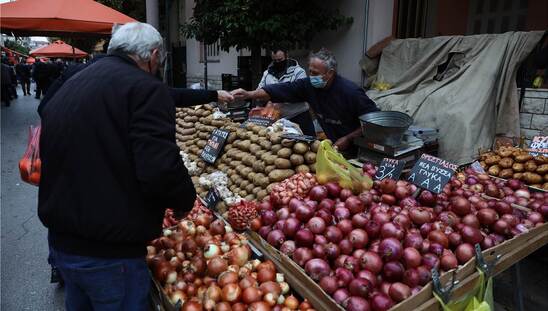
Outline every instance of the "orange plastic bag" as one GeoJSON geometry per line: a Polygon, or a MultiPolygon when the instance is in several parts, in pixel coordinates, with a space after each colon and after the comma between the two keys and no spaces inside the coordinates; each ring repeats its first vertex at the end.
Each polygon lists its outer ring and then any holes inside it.
{"type": "Polygon", "coordinates": [[[33,185],[38,186],[40,181],[41,169],[41,163],[39,151],[39,144],[41,129],[41,125],[37,126],[30,126],[29,131],[29,138],[27,147],[25,152],[19,162],[19,167],[20,175],[22,180],[33,185]]]}

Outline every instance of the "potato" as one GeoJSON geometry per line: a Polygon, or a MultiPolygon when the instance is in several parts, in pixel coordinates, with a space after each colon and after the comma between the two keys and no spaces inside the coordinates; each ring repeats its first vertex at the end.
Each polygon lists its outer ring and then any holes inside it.
{"type": "Polygon", "coordinates": [[[250,183],[244,188],[247,193],[252,193],[253,190],[256,186],[252,183],[250,183]]]}
{"type": "Polygon", "coordinates": [[[252,167],[254,172],[261,173],[263,173],[265,168],[265,164],[264,161],[261,161],[257,160],[253,163],[252,167]]]}
{"type": "Polygon", "coordinates": [[[533,158],[534,157],[529,154],[525,153],[521,153],[521,154],[515,156],[515,161],[519,162],[521,163],[526,162],[533,159],[533,158]]]}
{"type": "Polygon", "coordinates": [[[498,165],[494,165],[492,166],[488,169],[488,173],[489,175],[498,176],[500,172],[501,169],[500,168],[498,165]]]}
{"type": "Polygon", "coordinates": [[[270,184],[266,187],[266,191],[269,193],[272,192],[272,188],[278,184],[275,182],[270,184]]]}
{"type": "Polygon", "coordinates": [[[274,162],[274,165],[279,169],[288,169],[292,167],[292,163],[289,160],[281,158],[277,158],[274,162]]]}
{"type": "Polygon", "coordinates": [[[248,201],[252,201],[255,200],[256,196],[255,194],[248,194],[244,199],[248,201]]]}
{"type": "Polygon", "coordinates": [[[230,144],[232,143],[236,140],[237,136],[237,134],[233,132],[229,134],[226,141],[228,141],[226,142],[230,144]]]}
{"type": "Polygon", "coordinates": [[[290,157],[290,161],[293,166],[298,166],[304,164],[304,157],[300,154],[292,154],[290,157]]]}
{"type": "Polygon", "coordinates": [[[310,168],[306,165],[298,165],[295,169],[296,172],[299,173],[306,173],[310,172],[310,168]]]}
{"type": "Polygon", "coordinates": [[[284,147],[277,152],[277,156],[283,158],[288,159],[292,153],[291,149],[286,147],[284,147]]]}
{"type": "Polygon", "coordinates": [[[493,165],[498,163],[501,159],[501,157],[497,155],[493,155],[493,156],[487,158],[485,161],[487,165],[493,165]]]}
{"type": "Polygon", "coordinates": [[[268,134],[268,130],[265,128],[261,128],[261,129],[257,134],[262,137],[266,138],[268,134]]]}
{"type": "Polygon", "coordinates": [[[548,182],[548,174],[545,174],[543,178],[545,182],[548,182]]]}
{"type": "Polygon", "coordinates": [[[315,140],[310,146],[310,148],[312,152],[317,153],[318,150],[320,145],[320,141],[319,140],[315,140]]]}
{"type": "Polygon", "coordinates": [[[277,145],[272,145],[270,150],[271,150],[272,153],[275,154],[280,150],[283,148],[281,144],[275,144],[277,145]]]}
{"type": "Polygon", "coordinates": [[[484,170],[488,168],[487,164],[483,161],[480,161],[480,165],[484,170]]]}
{"type": "Polygon", "coordinates": [[[517,162],[512,165],[512,170],[515,172],[522,172],[526,169],[525,168],[523,163],[519,163],[517,162]]]}
{"type": "Polygon", "coordinates": [[[511,178],[512,178],[513,174],[513,172],[511,168],[505,168],[507,169],[502,169],[499,173],[498,177],[506,179],[511,178]]]}
{"type": "Polygon", "coordinates": [[[514,173],[512,176],[512,178],[520,180],[522,177],[523,173],[519,172],[518,173],[514,173]]]}
{"type": "Polygon", "coordinates": [[[507,148],[501,147],[496,152],[497,154],[503,158],[508,157],[510,157],[512,154],[513,150],[507,148]]]}
{"type": "Polygon", "coordinates": [[[258,187],[253,188],[252,193],[255,195],[262,190],[262,187],[256,186],[258,187]]]}
{"type": "Polygon", "coordinates": [[[539,166],[538,165],[536,172],[537,173],[541,175],[547,174],[548,172],[548,164],[543,164],[539,166]]]}
{"type": "Polygon", "coordinates": [[[255,154],[262,149],[262,147],[254,143],[252,143],[249,147],[249,151],[251,154],[255,154]]]}
{"type": "Polygon", "coordinates": [[[256,196],[257,198],[257,200],[263,200],[268,194],[266,190],[262,190],[258,192],[256,196]]]}
{"type": "Polygon", "coordinates": [[[244,140],[242,139],[247,139],[247,135],[245,130],[241,128],[239,128],[236,132],[236,134],[238,138],[244,140]]]}
{"type": "Polygon", "coordinates": [[[251,144],[250,140],[244,140],[240,142],[239,146],[240,150],[245,151],[249,151],[249,148],[251,144]]]}
{"type": "Polygon", "coordinates": [[[297,142],[293,147],[293,151],[298,154],[304,154],[308,152],[309,150],[309,146],[306,144],[301,142],[297,142]]]}
{"type": "Polygon", "coordinates": [[[534,159],[537,164],[537,165],[548,164],[548,157],[547,157],[543,155],[538,155],[540,156],[535,156],[534,159]]]}
{"type": "Polygon", "coordinates": [[[538,184],[542,182],[542,176],[538,174],[530,172],[524,172],[522,178],[527,184],[538,184]]]}
{"type": "Polygon", "coordinates": [[[247,166],[252,167],[253,165],[257,160],[255,156],[253,155],[247,155],[246,157],[242,159],[242,163],[243,163],[247,166]]]}
{"type": "Polygon", "coordinates": [[[534,160],[530,160],[526,162],[524,166],[526,171],[533,172],[535,172],[537,170],[537,166],[534,160]]]}
{"type": "Polygon", "coordinates": [[[234,185],[229,186],[229,190],[234,193],[237,188],[237,185],[232,184],[234,185]]]}
{"type": "Polygon", "coordinates": [[[306,152],[304,156],[304,159],[307,164],[312,164],[316,162],[316,153],[312,152],[308,151],[310,152],[306,152]]]}
{"type": "Polygon", "coordinates": [[[241,175],[245,177],[246,177],[251,173],[253,172],[252,168],[250,167],[246,167],[242,170],[241,175]]]}
{"type": "Polygon", "coordinates": [[[247,192],[245,190],[241,190],[238,192],[238,196],[239,194],[242,198],[243,197],[247,196],[247,192]]]}
{"type": "Polygon", "coordinates": [[[272,145],[272,143],[270,141],[266,140],[261,140],[259,143],[259,144],[262,148],[262,149],[266,150],[270,150],[270,149],[272,145]]]}
{"type": "Polygon", "coordinates": [[[315,164],[310,164],[308,165],[310,169],[310,170],[312,173],[316,173],[316,164],[314,163],[315,164]]]}
{"type": "Polygon", "coordinates": [[[270,136],[270,142],[273,144],[280,144],[282,140],[282,134],[280,133],[271,133],[270,136]]]}
{"type": "Polygon", "coordinates": [[[251,182],[247,180],[243,179],[242,180],[239,185],[240,188],[244,188],[248,186],[250,183],[251,185],[251,182]]]}
{"type": "Polygon", "coordinates": [[[511,168],[514,162],[512,158],[506,157],[504,158],[502,158],[498,163],[498,165],[502,168],[511,168]]]}
{"type": "Polygon", "coordinates": [[[272,182],[279,182],[293,175],[294,175],[295,172],[293,170],[289,169],[275,169],[269,173],[269,180],[272,182]]]}
{"type": "Polygon", "coordinates": [[[266,165],[274,165],[275,161],[277,158],[277,157],[273,155],[269,155],[271,156],[266,157],[265,162],[266,165]]]}
{"type": "Polygon", "coordinates": [[[266,174],[268,174],[275,169],[276,169],[276,166],[274,165],[269,165],[265,167],[264,172],[266,174]]]}
{"type": "Polygon", "coordinates": [[[548,182],[546,182],[542,185],[542,189],[548,191],[548,182]]]}
{"type": "Polygon", "coordinates": [[[263,154],[267,152],[267,151],[260,149],[262,150],[257,151],[255,154],[256,157],[260,158],[263,154]]]}
{"type": "Polygon", "coordinates": [[[294,145],[295,143],[296,142],[290,139],[282,139],[281,144],[283,147],[292,148],[294,145]]]}

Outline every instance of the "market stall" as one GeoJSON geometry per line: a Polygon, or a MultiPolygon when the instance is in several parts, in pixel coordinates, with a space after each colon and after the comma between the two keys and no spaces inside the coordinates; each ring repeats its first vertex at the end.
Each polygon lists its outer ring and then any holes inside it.
{"type": "Polygon", "coordinates": [[[43,56],[41,57],[62,58],[83,58],[89,55],[85,52],[66,43],[61,40],[57,40],[47,45],[36,49],[29,52],[31,56],[36,57],[43,56]]]}
{"type": "MultiPolygon", "coordinates": [[[[474,303],[493,306],[488,290],[494,276],[548,243],[548,193],[539,188],[526,187],[531,181],[521,175],[504,176],[510,179],[491,176],[482,171],[487,159],[508,151],[504,149],[477,158],[478,163],[463,167],[423,152],[409,169],[404,169],[404,161],[386,157],[377,165],[367,163],[359,168],[352,166],[326,141],[321,142],[297,134],[289,135],[283,121],[251,118],[242,124],[235,122],[212,105],[177,110],[177,138],[185,164],[192,176],[198,195],[197,206],[185,220],[174,219],[170,211],[166,212],[164,236],[152,243],[147,258],[158,285],[157,297],[163,297],[166,310],[216,310],[211,300],[233,310],[360,310],[438,310],[441,303],[452,305],[474,303]],[[246,262],[252,257],[273,265],[276,276],[246,262]],[[241,250],[242,241],[251,248],[236,266],[230,263],[241,250]],[[209,267],[217,264],[217,257],[223,260],[218,272],[210,276],[209,267]],[[280,292],[277,286],[290,289],[280,292]],[[264,285],[265,281],[279,284],[264,285]],[[226,281],[230,274],[233,282],[226,281]],[[292,298],[287,302],[289,290],[292,298]]],[[[544,167],[548,159],[541,155],[524,156],[527,151],[513,149],[515,163],[529,163],[524,170],[545,179],[544,167]]]]}

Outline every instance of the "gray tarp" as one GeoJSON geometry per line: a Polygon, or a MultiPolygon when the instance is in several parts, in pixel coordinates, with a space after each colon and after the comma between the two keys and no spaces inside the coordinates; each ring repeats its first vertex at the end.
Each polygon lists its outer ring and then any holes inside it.
{"type": "Polygon", "coordinates": [[[520,137],[518,98],[516,81],[516,74],[519,64],[532,50],[542,36],[544,32],[509,32],[504,34],[440,37],[426,39],[408,39],[392,41],[383,51],[377,75],[377,81],[391,83],[392,89],[385,91],[369,90],[368,94],[379,106],[383,110],[393,110],[405,112],[413,117],[417,126],[436,128],[440,130],[440,143],[439,156],[454,163],[461,164],[469,162],[477,156],[478,148],[490,148],[496,135],[520,137]],[[441,81],[434,80],[438,72],[442,72],[437,78],[441,81]],[[439,66],[448,63],[445,68],[439,66]]]}

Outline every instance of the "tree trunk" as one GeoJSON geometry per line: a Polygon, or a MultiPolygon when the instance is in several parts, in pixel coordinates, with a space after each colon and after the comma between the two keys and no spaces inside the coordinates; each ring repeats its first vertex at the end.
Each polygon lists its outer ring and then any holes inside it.
{"type": "Polygon", "coordinates": [[[253,47],[251,50],[251,63],[252,79],[251,84],[253,89],[257,88],[258,85],[260,81],[262,75],[261,52],[261,47],[253,47]]]}

